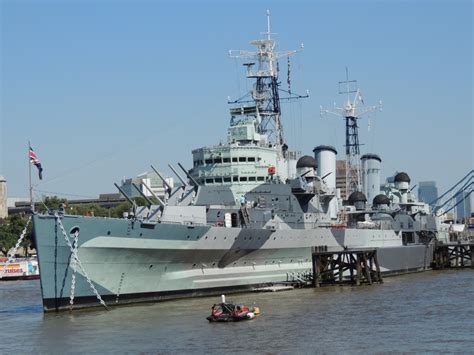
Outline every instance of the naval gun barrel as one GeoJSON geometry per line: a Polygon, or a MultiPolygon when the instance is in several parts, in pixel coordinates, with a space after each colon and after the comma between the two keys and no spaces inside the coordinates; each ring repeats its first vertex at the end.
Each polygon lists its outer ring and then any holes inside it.
{"type": "Polygon", "coordinates": [[[166,181],[162,175],[155,169],[153,165],[151,165],[151,167],[161,180],[162,180],[163,184],[168,191],[170,192],[172,189],[172,188],[166,181]]]}
{"type": "Polygon", "coordinates": [[[157,196],[147,184],[143,183],[143,187],[144,185],[145,187],[159,203],[163,208],[165,205],[164,201],[157,196]]]}
{"type": "Polygon", "coordinates": [[[115,186],[119,191],[128,201],[130,203],[135,207],[135,202],[131,199],[129,197],[115,182],[114,184],[115,186]]]}
{"type": "Polygon", "coordinates": [[[199,184],[191,175],[178,161],[178,165],[183,171],[189,179],[193,185],[197,188],[199,185],[199,184]]]}
{"type": "Polygon", "coordinates": [[[307,171],[299,176],[301,177],[301,178],[305,176],[312,171],[310,170],[307,171]]]}
{"type": "Polygon", "coordinates": [[[181,182],[184,186],[188,186],[189,185],[178,173],[173,167],[171,164],[168,164],[169,168],[171,169],[181,182]]]}
{"type": "Polygon", "coordinates": [[[332,174],[332,171],[326,174],[322,177],[321,176],[321,180],[323,180],[331,174],[332,174]]]}
{"type": "Polygon", "coordinates": [[[153,205],[153,203],[140,189],[135,183],[132,183],[133,186],[139,193],[147,202],[149,205],[149,206],[153,205]]]}

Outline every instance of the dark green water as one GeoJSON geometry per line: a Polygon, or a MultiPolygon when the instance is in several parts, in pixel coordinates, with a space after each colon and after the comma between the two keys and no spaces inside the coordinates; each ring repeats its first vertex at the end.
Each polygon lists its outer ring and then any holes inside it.
{"type": "Polygon", "coordinates": [[[298,354],[317,353],[449,352],[474,353],[474,270],[428,272],[385,279],[384,285],[353,287],[330,287],[322,289],[305,289],[271,293],[250,293],[227,296],[228,300],[251,304],[255,302],[262,309],[262,315],[254,320],[245,322],[210,324],[205,320],[212,304],[219,301],[219,296],[115,308],[110,311],[98,310],[42,315],[39,281],[0,282],[0,318],[2,329],[0,353],[232,353],[298,354]]]}

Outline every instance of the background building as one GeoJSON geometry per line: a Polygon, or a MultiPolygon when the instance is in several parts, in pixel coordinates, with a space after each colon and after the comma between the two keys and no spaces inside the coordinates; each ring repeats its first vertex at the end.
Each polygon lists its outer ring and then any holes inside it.
{"type": "Polygon", "coordinates": [[[424,182],[419,182],[418,187],[418,200],[421,202],[430,203],[437,199],[438,197],[438,190],[436,186],[436,182],[434,181],[422,181],[424,182]]]}
{"type": "Polygon", "coordinates": [[[469,196],[469,191],[461,191],[456,197],[456,218],[459,222],[463,222],[462,220],[470,218],[471,216],[474,212],[474,194],[472,193],[471,192],[469,196]]]}
{"type": "Polygon", "coordinates": [[[7,198],[7,184],[6,179],[2,176],[0,174],[0,218],[4,218],[8,217],[7,198]]]}
{"type": "MultiPolygon", "coordinates": [[[[132,184],[135,184],[146,196],[151,197],[152,195],[144,185],[145,183],[159,198],[164,198],[165,192],[165,188],[161,179],[153,172],[144,172],[136,177],[122,180],[121,187],[124,192],[130,197],[141,197],[140,193],[136,190],[132,184]]],[[[172,178],[165,177],[166,182],[172,187],[174,186],[174,182],[172,178]]]]}

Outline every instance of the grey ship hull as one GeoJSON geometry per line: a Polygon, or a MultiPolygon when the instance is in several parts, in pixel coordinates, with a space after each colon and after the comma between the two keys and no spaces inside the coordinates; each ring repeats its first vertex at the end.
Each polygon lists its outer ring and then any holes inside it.
{"type": "MultiPolygon", "coordinates": [[[[247,290],[273,282],[289,281],[311,271],[311,246],[325,246],[330,250],[340,250],[344,247],[377,247],[381,271],[386,274],[397,274],[424,270],[430,266],[433,246],[417,244],[403,246],[400,237],[391,230],[329,229],[330,228],[275,230],[230,228],[211,226],[190,226],[178,224],[158,224],[120,219],[94,218],[71,216],[64,216],[61,221],[68,233],[75,226],[79,227],[78,257],[91,280],[106,303],[110,305],[135,302],[161,300],[247,290]]],[[[49,311],[68,308],[71,289],[71,252],[55,217],[34,215],[34,226],[39,262],[44,310],[49,311]]],[[[99,304],[85,277],[77,270],[74,307],[94,306],[99,304]]]]}

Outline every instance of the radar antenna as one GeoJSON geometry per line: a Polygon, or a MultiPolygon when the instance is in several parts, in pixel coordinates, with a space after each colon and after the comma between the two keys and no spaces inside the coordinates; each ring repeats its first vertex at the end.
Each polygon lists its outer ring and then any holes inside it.
{"type": "Polygon", "coordinates": [[[361,191],[360,142],[359,144],[358,127],[357,120],[366,114],[377,110],[381,110],[382,106],[381,100],[378,105],[366,107],[361,92],[357,85],[357,80],[349,80],[348,68],[346,66],[346,81],[339,81],[339,94],[347,94],[347,100],[344,107],[336,107],[336,103],[332,110],[321,108],[321,115],[326,114],[331,114],[341,116],[345,119],[346,126],[345,135],[346,159],[346,197],[355,191],[361,191]],[[355,94],[353,100],[351,100],[351,94],[355,94]]]}
{"type": "Polygon", "coordinates": [[[256,118],[258,133],[267,135],[269,145],[276,147],[280,155],[284,153],[284,149],[285,143],[281,118],[281,109],[280,104],[281,100],[288,100],[309,97],[308,93],[305,95],[297,95],[287,91],[279,89],[280,83],[278,80],[279,71],[278,64],[278,59],[288,57],[298,52],[302,51],[303,46],[297,50],[279,52],[275,51],[276,43],[272,36],[271,28],[270,11],[267,9],[267,32],[260,33],[267,38],[250,41],[250,43],[258,48],[256,51],[239,50],[230,50],[228,55],[232,58],[249,59],[256,62],[248,62],[243,64],[246,68],[246,74],[247,78],[255,80],[252,91],[240,98],[232,101],[227,102],[238,106],[231,108],[231,125],[235,125],[246,120],[251,116],[256,118]],[[279,91],[283,91],[290,95],[288,97],[280,98],[279,91]]]}

